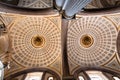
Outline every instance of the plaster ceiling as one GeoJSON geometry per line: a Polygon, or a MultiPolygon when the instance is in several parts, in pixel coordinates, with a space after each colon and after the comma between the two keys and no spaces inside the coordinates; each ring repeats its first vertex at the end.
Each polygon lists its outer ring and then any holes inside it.
{"type": "Polygon", "coordinates": [[[98,66],[111,59],[116,52],[116,44],[117,34],[117,30],[113,23],[111,22],[104,17],[98,17],[94,16],[96,17],[83,17],[77,20],[73,23],[70,24],[68,30],[68,36],[67,40],[68,40],[67,44],[68,48],[68,55],[71,61],[82,66],[98,66]],[[92,39],[87,38],[90,36],[91,38],[92,39]],[[90,46],[88,45],[91,44],[90,46]],[[84,37],[88,37],[86,38],[84,37]],[[81,41],[82,39],[82,43],[81,41]]]}
{"type": "Polygon", "coordinates": [[[78,15],[76,20],[70,20],[69,23],[68,27],[67,42],[67,49],[69,65],[71,74],[72,74],[77,70],[81,68],[102,68],[112,70],[119,73],[120,69],[120,65],[119,50],[116,45],[118,40],[117,40],[119,29],[119,22],[120,18],[119,14],[108,14],[104,15],[78,15]]]}
{"type": "Polygon", "coordinates": [[[60,13],[62,13],[64,17],[68,19],[73,18],[74,18],[74,16],[77,12],[87,10],[92,10],[90,11],[95,10],[106,9],[106,8],[110,9],[108,8],[116,7],[120,6],[120,1],[118,0],[0,0],[0,3],[11,7],[26,9],[31,10],[39,10],[43,9],[58,8],[56,9],[60,11],[60,13]]]}
{"type": "Polygon", "coordinates": [[[53,22],[46,18],[38,17],[25,17],[15,23],[14,26],[12,26],[9,33],[11,38],[11,42],[12,48],[15,54],[13,55],[13,59],[20,64],[24,65],[25,66],[41,66],[45,66],[49,65],[53,62],[59,57],[60,53],[60,39],[60,30],[53,22]]]}
{"type": "Polygon", "coordinates": [[[5,9],[7,8],[0,7],[0,12],[1,10],[0,16],[1,14],[0,19],[5,25],[7,29],[7,35],[3,35],[0,39],[0,49],[2,52],[2,54],[0,54],[2,60],[5,61],[9,61],[10,63],[11,68],[9,70],[5,68],[5,76],[7,77],[18,72],[28,69],[35,68],[42,68],[49,69],[55,72],[61,76],[63,75],[62,69],[63,69],[62,63],[63,58],[62,56],[63,54],[67,54],[70,73],[70,75],[73,75],[75,71],[81,68],[86,67],[96,68],[101,68],[114,71],[114,72],[119,73],[120,71],[120,64],[119,51],[117,51],[117,46],[116,48],[117,41],[118,33],[120,29],[120,14],[119,12],[115,13],[103,14],[86,15],[82,15],[78,14],[75,19],[71,20],[67,20],[69,24],[64,24],[67,26],[60,25],[63,23],[62,20],[61,16],[62,15],[57,12],[52,13],[48,13],[45,15],[37,14],[33,12],[31,13],[16,11],[5,9]],[[64,42],[68,42],[63,45],[62,46],[63,39],[60,39],[64,36],[63,35],[65,36],[64,42]],[[64,33],[62,30],[63,30],[64,28],[66,32],[66,34],[61,34],[64,33]],[[66,48],[67,47],[66,51],[62,48],[66,48]],[[9,42],[8,40],[9,37],[9,42]]]}
{"type": "Polygon", "coordinates": [[[25,15],[7,14],[3,14],[1,15],[2,21],[6,26],[7,24],[7,30],[9,41],[7,41],[6,35],[0,36],[0,46],[1,50],[5,48],[4,52],[2,52],[1,56],[2,61],[5,62],[9,60],[10,64],[10,70],[5,69],[5,75],[7,76],[12,75],[9,73],[14,72],[11,74],[30,68],[36,68],[34,67],[41,68],[45,68],[50,69],[54,71],[58,74],[61,75],[62,73],[62,62],[61,45],[61,16],[56,13],[57,14],[43,16],[39,15],[40,16],[29,15],[25,15]],[[7,55],[5,51],[5,49],[7,52],[7,55]],[[8,43],[9,45],[9,50],[8,47],[8,43]],[[6,55],[7,57],[4,56],[6,55]]]}

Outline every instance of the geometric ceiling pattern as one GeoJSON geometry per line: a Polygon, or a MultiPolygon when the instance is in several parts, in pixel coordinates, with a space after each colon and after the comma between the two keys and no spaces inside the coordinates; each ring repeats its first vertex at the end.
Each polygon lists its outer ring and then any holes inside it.
{"type": "Polygon", "coordinates": [[[5,13],[1,13],[1,15],[0,20],[4,23],[7,28],[8,34],[7,36],[3,35],[3,37],[0,37],[0,47],[1,53],[5,53],[2,55],[0,53],[0,56],[6,55],[6,51],[9,55],[7,56],[11,58],[8,60],[10,63],[10,69],[5,69],[5,77],[7,74],[7,77],[12,74],[22,71],[26,69],[35,68],[42,68],[49,69],[54,71],[59,74],[58,75],[62,76],[62,62],[64,55],[64,53],[62,57],[62,52],[67,54],[69,70],[70,70],[70,74],[72,73],[79,68],[89,67],[98,68],[103,67],[109,70],[112,70],[118,72],[120,71],[120,60],[117,51],[116,45],[118,40],[117,39],[118,35],[118,31],[120,28],[120,19],[118,14],[118,16],[112,15],[113,16],[108,15],[102,16],[103,15],[85,16],[79,16],[75,19],[73,20],[69,20],[67,24],[65,26],[61,26],[61,15],[46,15],[48,16],[42,15],[29,15],[17,14],[5,13]],[[65,45],[60,44],[65,41],[61,40],[61,38],[63,38],[63,34],[67,39],[65,45]],[[67,35],[63,32],[62,34],[62,29],[66,29],[63,27],[67,27],[66,31],[67,35]],[[67,47],[67,52],[62,51],[63,47],[64,48],[67,47]],[[9,42],[8,40],[9,37],[9,42]],[[8,49],[9,46],[9,51],[8,49]]]}
{"type": "Polygon", "coordinates": [[[105,17],[97,16],[89,16],[87,17],[82,17],[74,21],[69,22],[68,30],[67,41],[67,50],[69,61],[73,63],[81,66],[82,67],[92,66],[91,67],[99,66],[108,61],[115,55],[116,49],[117,30],[114,24],[106,18],[105,17]]]}
{"type": "Polygon", "coordinates": [[[53,6],[53,0],[19,0],[18,6],[22,7],[35,8],[48,8],[53,6]]]}
{"type": "MultiPolygon", "coordinates": [[[[116,14],[118,15],[113,15],[106,17],[109,19],[116,25],[118,30],[120,30],[120,14],[116,14]]],[[[119,35],[118,34],[118,36],[119,36],[119,35]]]]}
{"type": "Polygon", "coordinates": [[[11,41],[12,48],[14,52],[14,55],[12,55],[12,58],[18,63],[24,66],[30,67],[38,67],[47,66],[54,62],[59,57],[60,53],[60,29],[52,22],[49,19],[41,17],[24,17],[26,18],[22,18],[19,22],[18,20],[11,28],[9,32],[10,33],[11,41]]]}
{"type": "Polygon", "coordinates": [[[26,69],[37,68],[39,69],[44,68],[44,71],[51,70],[53,71],[60,76],[62,75],[62,61],[61,42],[61,15],[58,14],[58,12],[53,12],[49,14],[39,15],[32,15],[12,13],[0,13],[0,20],[5,24],[6,28],[6,35],[5,33],[0,36],[0,59],[3,60],[1,61],[7,65],[8,63],[9,65],[9,70],[6,66],[5,71],[5,78],[7,78],[12,75],[17,73],[18,72],[26,70],[26,69]]]}
{"type": "Polygon", "coordinates": [[[107,64],[104,65],[105,68],[110,69],[114,71],[115,69],[115,71],[119,71],[120,73],[120,63],[118,58],[116,57],[118,56],[114,56],[112,60],[111,58],[111,62],[110,60],[107,64]]]}
{"type": "Polygon", "coordinates": [[[92,2],[88,4],[85,8],[86,9],[88,9],[99,8],[97,9],[101,8],[105,8],[117,6],[120,6],[120,0],[92,0],[92,2]]]}
{"type": "Polygon", "coordinates": [[[0,36],[0,59],[1,59],[3,63],[5,63],[9,65],[9,69],[7,68],[5,68],[5,78],[9,78],[12,75],[17,73],[18,72],[33,68],[42,69],[44,68],[44,71],[51,70],[61,77],[62,73],[62,61],[61,42],[61,16],[56,12],[49,15],[36,15],[38,16],[32,15],[22,15],[11,13],[5,14],[7,13],[1,13],[0,16],[1,14],[0,20],[5,24],[7,32],[1,35],[3,36],[0,36]]]}

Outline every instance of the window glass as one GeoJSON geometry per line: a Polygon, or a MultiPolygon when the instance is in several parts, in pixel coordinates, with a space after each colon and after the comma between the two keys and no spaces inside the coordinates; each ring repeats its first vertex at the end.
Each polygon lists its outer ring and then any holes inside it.
{"type": "Polygon", "coordinates": [[[84,80],[83,76],[79,76],[79,80],[84,80]]]}
{"type": "Polygon", "coordinates": [[[116,77],[112,77],[116,80],[120,80],[120,78],[116,77]]]}
{"type": "Polygon", "coordinates": [[[92,80],[110,80],[104,75],[102,75],[104,74],[100,71],[86,71],[86,72],[90,78],[92,80]]]}
{"type": "Polygon", "coordinates": [[[32,73],[28,73],[26,78],[24,79],[27,80],[41,80],[42,78],[43,72],[36,72],[32,73]]]}
{"type": "Polygon", "coordinates": [[[49,77],[48,80],[53,80],[53,77],[49,77]]]}
{"type": "Polygon", "coordinates": [[[3,72],[4,70],[2,62],[0,60],[0,80],[4,80],[3,79],[4,74],[3,76],[4,73],[3,72]]]}

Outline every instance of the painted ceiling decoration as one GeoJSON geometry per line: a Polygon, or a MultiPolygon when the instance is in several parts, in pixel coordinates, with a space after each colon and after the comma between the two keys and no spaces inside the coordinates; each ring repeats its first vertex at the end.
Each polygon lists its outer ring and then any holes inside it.
{"type": "Polygon", "coordinates": [[[120,16],[119,14],[114,14],[116,15],[107,15],[103,16],[101,15],[89,16],[77,15],[77,20],[70,20],[69,23],[68,27],[67,42],[67,49],[69,65],[70,69],[70,73],[73,74],[74,74],[75,71],[81,68],[88,67],[93,68],[102,68],[106,69],[113,70],[119,73],[120,69],[120,61],[119,54],[117,51],[117,46],[116,48],[117,41],[116,43],[117,39],[119,26],[119,22],[118,21],[120,20],[119,16],[120,16]]]}
{"type": "MultiPolygon", "coordinates": [[[[103,6],[102,1],[93,0],[55,0],[58,10],[63,11],[61,12],[60,12],[54,9],[50,9],[49,11],[39,10],[41,11],[37,10],[31,11],[34,9],[28,10],[29,9],[24,9],[22,10],[17,8],[13,9],[0,4],[0,59],[3,64],[6,63],[7,65],[4,70],[5,74],[5,76],[4,76],[6,80],[13,80],[9,78],[17,74],[28,71],[28,70],[32,71],[36,71],[47,72],[60,78],[56,80],[61,80],[67,77],[68,78],[74,78],[75,74],[74,73],[82,69],[83,73],[86,68],[89,69],[107,70],[116,74],[120,75],[120,53],[119,49],[120,41],[120,12],[119,8],[115,8],[115,11],[110,10],[107,12],[106,10],[104,14],[103,15],[102,11],[97,13],[98,12],[89,14],[89,12],[85,12],[81,13],[81,10],[88,4],[89,4],[90,8],[94,7],[99,7],[103,6]],[[71,19],[74,15],[75,14],[76,19],[71,19]],[[62,16],[66,17],[68,19],[62,19],[62,16]],[[95,6],[93,6],[93,3],[96,4],[95,6]],[[101,5],[97,6],[97,3],[101,5]],[[78,14],[76,11],[80,11],[78,14]]],[[[25,8],[29,7],[38,9],[38,7],[47,8],[47,4],[51,5],[52,7],[52,3],[54,3],[49,0],[45,2],[45,0],[21,0],[21,4],[18,5],[20,5],[24,4],[25,8]],[[39,5],[39,1],[41,2],[39,5]]],[[[119,0],[114,0],[112,4],[109,5],[120,3],[119,2],[119,0]],[[118,2],[114,4],[114,1],[118,2]]],[[[108,0],[104,0],[106,1],[105,5],[109,3],[108,0]]],[[[10,0],[12,1],[19,1],[17,0],[10,0]]],[[[16,3],[12,3],[15,4],[19,2],[17,2],[16,3]]],[[[88,7],[87,5],[86,10],[88,7]]],[[[73,80],[75,79],[70,79],[73,80]]]]}
{"type": "MultiPolygon", "coordinates": [[[[82,8],[84,8],[87,4],[91,2],[93,0],[55,0],[57,9],[62,11],[63,13],[63,15],[64,17],[70,19],[68,18],[73,18],[74,16],[77,12],[82,10],[82,8]]],[[[53,6],[53,0],[0,0],[0,3],[5,4],[9,6],[22,8],[29,9],[41,9],[52,8],[53,6]]]]}
{"type": "Polygon", "coordinates": [[[60,53],[60,31],[55,24],[53,24],[50,20],[46,18],[36,17],[26,17],[16,23],[10,30],[10,35],[12,43],[12,47],[14,51],[13,59],[19,63],[25,66],[47,66],[51,64],[53,62],[59,57],[60,53]]]}
{"type": "MultiPolygon", "coordinates": [[[[118,56],[120,56],[120,32],[118,33],[117,42],[117,46],[118,56]]],[[[120,17],[119,16],[119,18],[120,18],[120,17]]],[[[120,24],[119,25],[120,27],[120,24]]]]}
{"type": "Polygon", "coordinates": [[[115,7],[120,6],[120,0],[92,0],[92,2],[87,5],[84,9],[100,9],[104,8],[115,7]]]}
{"type": "Polygon", "coordinates": [[[8,5],[19,7],[31,9],[44,9],[53,7],[53,0],[0,0],[0,2],[1,2],[8,5]]]}
{"type": "Polygon", "coordinates": [[[81,66],[98,66],[102,64],[112,58],[115,53],[116,45],[117,31],[113,23],[108,20],[104,17],[83,17],[70,24],[68,31],[68,36],[67,40],[68,40],[67,44],[68,48],[68,55],[71,61],[73,61],[75,63],[80,65],[81,66]]]}
{"type": "MultiPolygon", "coordinates": [[[[8,38],[10,39],[10,44],[9,42],[10,48],[8,54],[4,51],[1,52],[0,56],[4,56],[2,58],[3,62],[6,62],[7,57],[4,57],[5,55],[9,57],[9,62],[10,70],[5,69],[5,76],[7,76],[11,75],[11,71],[14,75],[14,73],[30,68],[38,67],[50,69],[54,71],[58,74],[61,75],[62,73],[62,62],[61,43],[61,16],[57,13],[51,15],[43,16],[35,16],[25,15],[7,14],[3,14],[5,13],[1,14],[2,20],[6,25],[7,23],[7,28],[9,36],[8,38]]],[[[6,36],[2,35],[4,36],[0,37],[0,50],[8,48],[8,42],[6,36]]]]}
{"type": "Polygon", "coordinates": [[[108,8],[116,7],[120,6],[120,0],[0,0],[0,3],[3,4],[7,5],[8,6],[19,8],[33,10],[49,9],[53,8],[55,6],[58,10],[63,16],[64,18],[68,19],[75,18],[76,13],[79,12],[85,11],[91,9],[89,10],[94,10],[94,9],[96,10],[108,8]]]}
{"type": "Polygon", "coordinates": [[[107,8],[116,7],[120,6],[120,0],[56,0],[56,5],[57,9],[62,11],[63,12],[63,16],[68,19],[71,18],[75,17],[74,16],[77,12],[91,9],[100,9],[107,8]]]}
{"type": "Polygon", "coordinates": [[[53,6],[53,0],[19,0],[18,5],[18,6],[23,7],[36,8],[42,8],[40,9],[44,8],[42,9],[46,8],[49,8],[53,6]]]}

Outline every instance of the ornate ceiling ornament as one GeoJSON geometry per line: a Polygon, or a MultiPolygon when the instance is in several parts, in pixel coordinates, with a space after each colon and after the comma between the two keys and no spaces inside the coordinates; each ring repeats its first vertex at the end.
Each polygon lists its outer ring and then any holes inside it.
{"type": "Polygon", "coordinates": [[[38,17],[26,17],[17,22],[16,23],[15,25],[11,27],[10,31],[10,35],[12,43],[12,47],[15,54],[12,57],[16,62],[24,66],[31,67],[38,67],[47,66],[53,63],[60,55],[61,46],[60,35],[61,35],[60,30],[57,25],[54,24],[49,18],[45,18],[37,16],[38,17]]]}
{"type": "Polygon", "coordinates": [[[37,35],[35,36],[31,39],[32,45],[36,48],[40,48],[44,46],[45,44],[45,38],[41,36],[37,35]]]}
{"type": "Polygon", "coordinates": [[[115,54],[116,48],[116,44],[117,32],[116,28],[112,22],[107,19],[108,18],[97,16],[99,17],[83,17],[75,21],[71,21],[69,24],[68,28],[67,43],[67,50],[70,63],[71,62],[78,65],[87,67],[88,66],[97,66],[101,65],[106,62],[110,60],[113,56],[115,54]]]}
{"type": "Polygon", "coordinates": [[[94,41],[92,36],[90,35],[86,35],[88,34],[84,35],[83,35],[80,40],[80,44],[84,47],[87,48],[91,46],[92,46],[92,45],[94,41]]]}

